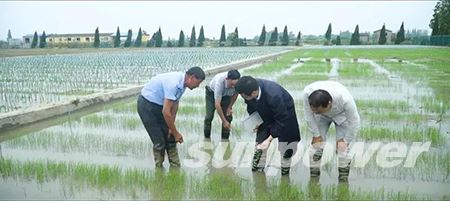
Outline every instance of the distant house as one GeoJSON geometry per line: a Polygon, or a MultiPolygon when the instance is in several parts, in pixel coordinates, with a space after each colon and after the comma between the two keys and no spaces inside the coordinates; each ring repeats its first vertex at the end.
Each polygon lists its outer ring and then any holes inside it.
{"type": "MultiPolygon", "coordinates": [[[[85,43],[93,43],[94,41],[95,34],[93,33],[83,33],[79,34],[50,34],[46,36],[46,41],[48,46],[57,46],[63,44],[85,43]]],[[[23,36],[23,48],[27,48],[31,47],[32,40],[34,35],[33,34],[30,34],[23,36]]],[[[112,42],[113,40],[112,33],[101,33],[99,34],[100,38],[100,42],[112,42]]],[[[38,42],[39,44],[40,40],[41,35],[38,35],[38,42]]]]}
{"type": "MultiPolygon", "coordinates": [[[[23,47],[26,48],[30,48],[31,46],[32,41],[34,36],[34,34],[29,34],[27,35],[26,35],[22,37],[23,43],[23,47]]],[[[38,36],[38,44],[40,40],[40,36],[38,36]]]]}
{"type": "Polygon", "coordinates": [[[366,32],[368,33],[360,33],[359,35],[360,39],[360,43],[364,45],[366,44],[370,44],[370,33],[366,32]]]}
{"type": "Polygon", "coordinates": [[[22,47],[22,40],[19,38],[10,38],[6,41],[8,42],[8,46],[11,48],[18,48],[22,47]]]}
{"type": "MultiPolygon", "coordinates": [[[[46,40],[48,44],[69,43],[89,43],[94,42],[95,34],[93,33],[84,33],[80,34],[48,34],[46,40]]],[[[100,42],[108,42],[113,41],[113,38],[111,37],[112,33],[101,33],[99,34],[100,38],[100,42]]]]}
{"type": "MultiPolygon", "coordinates": [[[[395,35],[391,30],[385,29],[386,33],[386,44],[390,44],[394,42],[395,40],[395,35]]],[[[373,34],[373,41],[374,39],[373,43],[375,44],[379,44],[378,43],[380,36],[381,29],[374,31],[373,34]]]]}

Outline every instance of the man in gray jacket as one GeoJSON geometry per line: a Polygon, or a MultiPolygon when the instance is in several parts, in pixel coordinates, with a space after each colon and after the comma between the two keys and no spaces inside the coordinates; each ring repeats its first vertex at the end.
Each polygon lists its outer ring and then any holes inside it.
{"type": "MultiPolygon", "coordinates": [[[[325,139],[331,123],[334,123],[336,128],[336,145],[338,154],[339,166],[339,181],[347,181],[350,168],[350,158],[347,157],[349,143],[353,140],[357,133],[360,126],[360,119],[355,102],[352,96],[345,86],[335,81],[318,81],[309,85],[304,88],[304,104],[305,116],[309,129],[313,135],[312,144],[317,150],[312,159],[311,163],[320,164],[320,160],[322,156],[323,150],[322,143],[325,139]]],[[[320,174],[320,168],[311,166],[310,168],[312,177],[319,176],[320,174]]]]}

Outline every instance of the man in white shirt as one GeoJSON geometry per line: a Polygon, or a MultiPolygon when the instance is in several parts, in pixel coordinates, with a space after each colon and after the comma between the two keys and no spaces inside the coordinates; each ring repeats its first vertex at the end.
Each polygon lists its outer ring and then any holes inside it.
{"type": "Polygon", "coordinates": [[[231,71],[220,73],[214,76],[209,85],[205,86],[206,115],[204,121],[204,137],[208,139],[211,134],[211,123],[214,117],[214,111],[216,110],[222,122],[222,128],[221,139],[228,139],[230,132],[232,117],[232,108],[237,98],[237,94],[234,87],[239,79],[241,74],[236,70],[231,70],[231,71]]]}
{"type": "MultiPolygon", "coordinates": [[[[312,158],[311,164],[312,163],[320,161],[322,155],[323,149],[321,145],[325,139],[331,123],[334,123],[336,128],[336,145],[338,153],[339,167],[339,181],[347,181],[350,168],[350,161],[346,156],[349,143],[353,140],[357,133],[360,126],[360,119],[355,102],[352,96],[345,86],[335,81],[318,81],[309,85],[304,88],[304,102],[305,118],[309,128],[313,135],[312,144],[314,147],[318,149],[312,158]]],[[[320,167],[311,167],[311,177],[320,176],[320,167]]]]}

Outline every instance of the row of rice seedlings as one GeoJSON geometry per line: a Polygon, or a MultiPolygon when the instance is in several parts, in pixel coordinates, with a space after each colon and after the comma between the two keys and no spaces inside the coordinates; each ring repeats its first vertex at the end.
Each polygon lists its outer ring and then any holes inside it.
{"type": "Polygon", "coordinates": [[[115,105],[111,108],[112,112],[117,113],[126,113],[124,114],[132,113],[136,113],[137,111],[137,102],[134,100],[128,103],[124,103],[115,105]]]}
{"type": "Polygon", "coordinates": [[[309,84],[315,81],[326,80],[328,79],[328,76],[324,74],[307,74],[293,73],[293,74],[286,76],[279,80],[278,81],[279,84],[287,88],[290,87],[295,87],[295,89],[299,90],[303,90],[304,87],[309,84]]]}
{"type": "Polygon", "coordinates": [[[191,180],[191,184],[189,190],[189,199],[210,200],[222,199],[233,200],[241,200],[245,197],[240,186],[241,180],[234,175],[228,175],[220,173],[213,173],[209,174],[202,178],[198,178],[191,180]]]}
{"type": "Polygon", "coordinates": [[[89,115],[83,118],[82,119],[82,125],[88,127],[98,128],[107,127],[116,127],[121,128],[127,130],[135,130],[141,127],[141,121],[137,115],[136,113],[131,117],[123,117],[119,115],[105,115],[95,114],[89,115]]]}
{"type": "Polygon", "coordinates": [[[352,56],[347,54],[350,52],[346,50],[348,49],[334,48],[320,48],[316,49],[312,48],[304,48],[303,51],[300,52],[299,56],[303,57],[303,58],[307,57],[324,58],[352,58],[352,56]]]}
{"type": "Polygon", "coordinates": [[[329,63],[321,61],[320,58],[313,58],[313,59],[306,61],[304,65],[303,66],[299,68],[294,70],[293,72],[310,73],[318,73],[323,74],[321,73],[328,75],[328,74],[332,67],[329,63]]]}
{"type": "Polygon", "coordinates": [[[423,108],[426,112],[432,112],[438,114],[446,114],[450,108],[450,104],[448,101],[446,102],[443,101],[435,98],[436,97],[430,97],[422,96],[424,97],[420,97],[420,101],[423,108]]]}
{"type": "MultiPolygon", "coordinates": [[[[194,89],[198,92],[195,93],[197,95],[187,96],[183,96],[180,104],[183,105],[185,103],[195,103],[204,104],[205,100],[204,92],[203,87],[200,88],[202,89],[200,93],[199,91],[201,90],[196,89],[194,89]]],[[[205,84],[206,86],[207,82],[205,81],[201,84],[205,84]]]]}
{"type": "MultiPolygon", "coordinates": [[[[416,199],[421,198],[430,199],[410,192],[401,192],[385,191],[384,189],[373,191],[363,191],[359,189],[353,190],[345,184],[322,187],[313,181],[305,187],[293,185],[283,180],[279,184],[268,187],[263,191],[256,191],[254,196],[244,195],[242,188],[244,188],[243,181],[233,176],[228,176],[218,173],[214,173],[203,178],[188,177],[183,171],[170,171],[166,173],[159,171],[150,172],[146,171],[133,169],[123,170],[117,167],[99,166],[46,161],[31,161],[23,163],[9,159],[0,158],[0,175],[4,178],[13,178],[21,180],[36,180],[39,184],[58,179],[71,179],[70,185],[81,188],[79,193],[82,193],[82,188],[94,188],[99,189],[107,194],[111,192],[123,191],[132,192],[137,189],[144,189],[151,193],[150,197],[153,199],[221,199],[233,200],[245,198],[253,200],[270,199],[287,200],[316,199],[373,200],[386,199],[401,200],[406,198],[411,199],[416,199]]],[[[139,195],[128,195],[139,198],[139,195]]]]}
{"type": "Polygon", "coordinates": [[[409,105],[407,101],[386,100],[356,100],[356,104],[359,110],[368,110],[372,112],[394,111],[403,112],[408,112],[409,110],[409,105]]]}
{"type": "MultiPolygon", "coordinates": [[[[90,91],[101,91],[133,84],[143,84],[153,75],[157,73],[176,70],[184,71],[188,66],[200,66],[207,68],[226,63],[238,60],[251,58],[283,50],[287,48],[268,48],[242,48],[238,49],[234,48],[226,49],[221,48],[215,49],[199,49],[187,51],[183,50],[143,51],[114,52],[110,53],[95,53],[74,55],[50,56],[39,56],[21,57],[1,58],[0,68],[5,69],[4,73],[0,77],[0,90],[16,92],[27,91],[33,91],[39,94],[39,97],[49,95],[54,95],[66,97],[76,94],[84,94],[90,91]],[[173,59],[182,57],[184,59],[173,59]]],[[[6,97],[9,102],[15,102],[15,107],[24,106],[24,103],[14,101],[20,99],[10,97],[6,97]]],[[[49,103],[48,98],[38,102],[32,98],[25,103],[49,103]]],[[[8,111],[15,109],[10,107],[8,111]]]]}
{"type": "Polygon", "coordinates": [[[386,168],[380,166],[377,162],[376,157],[378,153],[374,153],[373,157],[370,159],[364,167],[352,167],[352,171],[357,175],[362,175],[366,178],[389,179],[410,180],[414,181],[421,180],[419,181],[438,182],[448,182],[450,179],[450,166],[448,162],[450,161],[450,155],[447,151],[441,150],[430,150],[420,154],[417,159],[415,165],[412,167],[404,167],[402,161],[398,166],[386,168]]]}
{"type": "Polygon", "coordinates": [[[355,79],[356,78],[348,79],[343,79],[339,78],[339,82],[340,82],[345,86],[351,88],[358,88],[365,87],[378,88],[391,91],[396,92],[402,93],[402,87],[400,83],[396,83],[388,80],[386,79],[374,79],[367,77],[363,78],[361,78],[355,79]]]}
{"type": "Polygon", "coordinates": [[[284,76],[278,80],[278,83],[285,87],[290,89],[295,87],[295,90],[300,90],[302,91],[305,86],[315,81],[324,80],[328,80],[328,73],[331,67],[328,63],[325,63],[317,59],[312,59],[305,62],[300,68],[294,69],[292,73],[288,75],[284,76]]]}
{"type": "MultiPolygon", "coordinates": [[[[192,115],[205,115],[205,105],[199,105],[183,104],[181,103],[178,109],[178,114],[181,114],[189,116],[192,115]]],[[[184,101],[183,99],[182,101],[184,101]]]]}
{"type": "Polygon", "coordinates": [[[355,58],[364,58],[382,60],[392,58],[407,59],[405,60],[421,59],[425,57],[435,60],[436,59],[448,58],[449,56],[448,50],[439,48],[429,47],[420,47],[410,48],[406,47],[402,48],[392,48],[388,47],[378,48],[372,48],[349,48],[345,51],[347,51],[355,58]]]}
{"type": "Polygon", "coordinates": [[[297,50],[298,51],[293,51],[283,55],[274,61],[267,63],[265,63],[258,67],[257,68],[247,69],[245,71],[246,74],[250,74],[253,76],[257,76],[261,74],[272,74],[275,72],[281,71],[288,68],[292,63],[295,58],[297,58],[299,51],[297,50]]]}
{"type": "MultiPolygon", "coordinates": [[[[432,89],[435,96],[434,99],[438,99],[434,102],[442,102],[445,112],[450,108],[448,101],[450,98],[449,93],[450,89],[448,79],[448,73],[444,70],[439,68],[448,64],[449,63],[443,63],[438,65],[426,65],[427,69],[423,69],[418,66],[413,65],[409,64],[391,64],[385,65],[387,69],[394,71],[399,73],[411,82],[416,82],[419,80],[421,80],[428,85],[432,89]]],[[[436,113],[440,112],[436,107],[440,106],[432,106],[425,103],[424,106],[426,109],[436,113]]]]}
{"type": "Polygon", "coordinates": [[[343,62],[339,63],[340,67],[338,71],[339,73],[339,77],[346,78],[353,78],[370,77],[371,79],[376,78],[378,77],[383,78],[384,76],[376,74],[370,64],[364,63],[358,63],[343,62]]]}
{"type": "Polygon", "coordinates": [[[440,146],[445,145],[447,140],[440,133],[438,129],[429,127],[424,129],[405,127],[401,130],[397,131],[390,129],[385,128],[369,127],[362,127],[359,133],[359,137],[365,140],[371,141],[382,140],[396,140],[404,142],[422,142],[431,141],[431,145],[437,147],[435,146],[440,146]]]}
{"type": "Polygon", "coordinates": [[[389,121],[390,122],[404,122],[410,124],[420,124],[418,123],[425,124],[427,120],[431,118],[426,116],[427,115],[412,113],[400,113],[396,111],[383,110],[379,110],[375,112],[372,110],[367,110],[363,108],[360,108],[358,104],[357,104],[361,118],[365,120],[368,124],[385,123],[389,121]]]}
{"type": "Polygon", "coordinates": [[[75,152],[82,153],[112,153],[115,155],[125,155],[142,156],[146,157],[148,155],[150,148],[150,141],[147,136],[141,136],[140,139],[125,136],[123,137],[113,137],[105,135],[99,135],[87,133],[77,133],[57,132],[45,131],[45,130],[34,134],[31,134],[4,142],[1,145],[6,148],[25,150],[44,150],[54,152],[71,153],[75,152]]]}

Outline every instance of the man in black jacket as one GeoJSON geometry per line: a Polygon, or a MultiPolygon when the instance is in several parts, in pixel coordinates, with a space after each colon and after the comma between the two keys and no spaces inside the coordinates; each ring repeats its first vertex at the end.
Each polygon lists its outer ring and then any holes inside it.
{"type": "Polygon", "coordinates": [[[298,142],[300,141],[300,133],[295,110],[293,98],[282,86],[272,81],[261,79],[256,79],[250,76],[243,76],[236,84],[235,88],[236,92],[240,94],[242,98],[244,98],[247,105],[247,111],[250,115],[254,112],[258,112],[264,122],[256,128],[256,142],[257,144],[253,160],[253,164],[252,171],[263,170],[264,164],[260,167],[258,166],[260,161],[259,160],[264,150],[268,148],[273,138],[278,138],[279,143],[278,148],[282,156],[281,165],[281,169],[282,175],[288,175],[289,173],[291,162],[291,158],[296,152],[298,142]]]}

